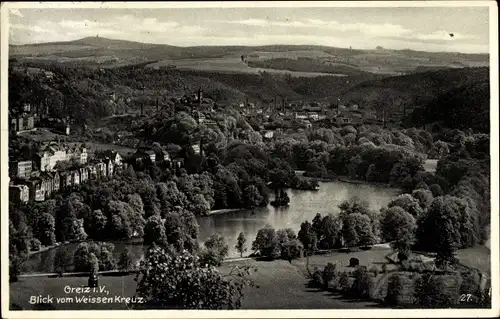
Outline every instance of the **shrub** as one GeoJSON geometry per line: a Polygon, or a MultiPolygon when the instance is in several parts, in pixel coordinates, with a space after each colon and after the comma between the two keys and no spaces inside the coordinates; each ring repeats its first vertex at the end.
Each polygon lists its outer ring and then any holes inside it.
{"type": "Polygon", "coordinates": [[[123,270],[129,270],[133,268],[133,263],[131,254],[128,248],[125,248],[120,255],[118,262],[118,266],[123,270]]]}
{"type": "Polygon", "coordinates": [[[41,243],[38,239],[34,238],[32,240],[31,238],[30,245],[30,250],[33,251],[39,251],[41,248],[41,243]]]}
{"type": "Polygon", "coordinates": [[[330,263],[328,263],[325,267],[323,271],[322,277],[325,288],[326,289],[330,288],[329,287],[329,283],[336,278],[336,267],[334,264],[330,263]]]}
{"type": "Polygon", "coordinates": [[[344,293],[348,293],[351,287],[350,284],[349,275],[348,273],[344,271],[339,274],[339,278],[338,285],[340,290],[344,293]]]}
{"type": "Polygon", "coordinates": [[[379,271],[377,267],[373,266],[369,271],[374,274],[375,277],[378,275],[379,271]]]}
{"type": "Polygon", "coordinates": [[[312,276],[312,280],[313,284],[319,287],[323,287],[324,286],[323,279],[323,275],[322,271],[316,268],[313,273],[312,276]]]}
{"type": "Polygon", "coordinates": [[[403,279],[402,275],[396,274],[390,276],[388,280],[387,295],[386,295],[384,300],[386,304],[392,306],[396,306],[400,304],[402,296],[404,292],[404,288],[403,279]]]}
{"type": "Polygon", "coordinates": [[[387,264],[385,263],[383,264],[382,265],[382,273],[386,273],[387,271],[387,264]]]}
{"type": "Polygon", "coordinates": [[[352,296],[359,298],[369,298],[370,294],[370,290],[372,289],[373,283],[368,273],[365,269],[361,268],[359,268],[355,271],[354,275],[354,279],[355,278],[353,283],[351,289],[352,296]]]}
{"type": "Polygon", "coordinates": [[[425,274],[416,280],[414,295],[417,305],[427,308],[441,308],[454,307],[460,299],[458,285],[454,285],[457,283],[457,279],[450,276],[444,276],[425,274]]]}

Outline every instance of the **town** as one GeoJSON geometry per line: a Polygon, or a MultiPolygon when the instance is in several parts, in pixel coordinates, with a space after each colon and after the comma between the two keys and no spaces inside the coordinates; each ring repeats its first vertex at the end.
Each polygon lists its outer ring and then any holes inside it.
{"type": "Polygon", "coordinates": [[[9,252],[9,311],[40,310],[149,310],[376,309],[473,309],[491,315],[495,257],[490,248],[497,250],[491,196],[493,183],[490,135],[499,129],[490,120],[491,80],[488,32],[483,27],[489,16],[487,7],[433,8],[342,8],[226,8],[221,4],[213,8],[126,9],[53,10],[21,8],[10,11],[8,78],[8,178],[8,215],[9,252]],[[443,17],[437,24],[434,9],[443,17]],[[456,22],[471,20],[470,27],[456,22]]]}

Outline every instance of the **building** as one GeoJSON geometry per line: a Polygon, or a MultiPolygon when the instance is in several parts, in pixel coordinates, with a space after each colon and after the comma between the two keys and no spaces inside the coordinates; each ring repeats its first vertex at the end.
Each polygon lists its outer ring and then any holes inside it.
{"type": "Polygon", "coordinates": [[[114,172],[114,165],[112,160],[108,158],[104,163],[105,164],[106,172],[106,176],[112,176],[114,172]]]}
{"type": "Polygon", "coordinates": [[[71,177],[71,182],[73,186],[81,185],[79,184],[81,183],[80,176],[80,171],[77,169],[73,170],[72,170],[69,172],[71,177]]]}
{"type": "Polygon", "coordinates": [[[79,168],[80,180],[81,183],[86,183],[89,179],[89,169],[86,167],[81,167],[83,168],[79,168]]]}
{"type": "Polygon", "coordinates": [[[11,130],[17,132],[25,131],[26,130],[30,130],[34,128],[34,117],[32,116],[18,116],[20,117],[15,117],[11,118],[11,130]]]}
{"type": "Polygon", "coordinates": [[[27,183],[29,190],[29,198],[31,202],[35,201],[37,202],[44,201],[45,199],[45,190],[44,186],[45,186],[40,178],[34,178],[32,179],[27,181],[27,183]]]}
{"type": "MultiPolygon", "coordinates": [[[[55,185],[54,177],[51,173],[47,172],[45,172],[40,174],[40,179],[42,183],[43,188],[45,191],[45,197],[47,198],[51,196],[56,190],[54,189],[55,185]]],[[[57,187],[58,191],[59,187],[57,187]]]]}
{"type": "Polygon", "coordinates": [[[140,163],[155,163],[156,159],[156,155],[155,152],[149,149],[143,148],[139,148],[130,158],[133,162],[137,164],[140,163]]]}
{"type": "Polygon", "coordinates": [[[53,181],[53,192],[57,192],[59,191],[61,187],[61,183],[60,176],[59,172],[54,172],[52,173],[53,181]]]}
{"type": "Polygon", "coordinates": [[[10,197],[12,201],[19,203],[27,203],[30,199],[29,195],[30,195],[28,186],[26,185],[21,184],[19,185],[10,185],[9,188],[9,197],[10,197]]]}
{"type": "Polygon", "coordinates": [[[340,125],[347,125],[352,123],[352,119],[349,117],[337,117],[336,119],[336,123],[340,125]]]}
{"type": "Polygon", "coordinates": [[[32,172],[33,165],[33,161],[20,161],[16,162],[13,162],[11,166],[10,164],[11,176],[26,179],[30,177],[32,172]]]}
{"type": "Polygon", "coordinates": [[[303,123],[304,124],[306,128],[312,128],[312,123],[308,120],[304,120],[303,123]]]}
{"type": "Polygon", "coordinates": [[[214,130],[218,129],[218,126],[216,122],[212,120],[206,120],[204,123],[206,127],[214,130]]]}
{"type": "Polygon", "coordinates": [[[295,115],[295,119],[300,119],[304,120],[308,118],[308,114],[302,113],[300,113],[296,112],[295,115]]]}
{"type": "Polygon", "coordinates": [[[87,168],[89,172],[89,179],[97,179],[97,170],[95,165],[91,164],[90,164],[86,166],[88,167],[87,168]]]}
{"type": "Polygon", "coordinates": [[[52,171],[57,163],[57,162],[61,161],[65,161],[69,160],[67,155],[66,150],[54,145],[49,145],[42,151],[37,153],[35,157],[35,161],[37,165],[41,171],[52,171]]]}
{"type": "Polygon", "coordinates": [[[115,167],[116,166],[121,167],[123,164],[123,159],[121,155],[117,152],[112,150],[105,150],[107,151],[100,152],[96,157],[99,159],[107,159],[107,158],[111,159],[115,167]]]}
{"type": "Polygon", "coordinates": [[[156,160],[159,162],[170,162],[171,160],[170,154],[167,151],[163,150],[156,153],[156,160]]]}
{"type": "Polygon", "coordinates": [[[76,159],[79,163],[83,165],[87,163],[88,159],[88,153],[85,147],[81,146],[82,147],[77,147],[70,149],[68,149],[66,157],[67,157],[67,160],[74,159],[76,159]]]}
{"type": "Polygon", "coordinates": [[[101,178],[107,176],[107,171],[106,164],[102,162],[97,162],[95,165],[96,171],[97,175],[96,173],[97,178],[101,178]]]}
{"type": "Polygon", "coordinates": [[[266,131],[264,134],[264,138],[267,139],[272,139],[274,136],[274,131],[266,131]]]}

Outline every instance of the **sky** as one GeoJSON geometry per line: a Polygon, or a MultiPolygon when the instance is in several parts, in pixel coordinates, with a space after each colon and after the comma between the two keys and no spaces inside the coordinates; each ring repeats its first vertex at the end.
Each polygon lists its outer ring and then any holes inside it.
{"type": "Polygon", "coordinates": [[[473,53],[489,53],[489,18],[488,7],[440,7],[342,8],[335,7],[317,8],[272,8],[215,8],[97,9],[55,9],[51,8],[35,9],[10,9],[9,44],[24,44],[59,41],[68,41],[90,36],[95,36],[133,41],[181,46],[216,45],[262,45],[275,44],[320,45],[358,49],[373,49],[378,46],[390,49],[403,49],[473,53]]]}

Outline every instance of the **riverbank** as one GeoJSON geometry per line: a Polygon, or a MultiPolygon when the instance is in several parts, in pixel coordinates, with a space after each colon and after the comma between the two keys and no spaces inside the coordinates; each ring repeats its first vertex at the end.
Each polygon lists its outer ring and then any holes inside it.
{"type": "Polygon", "coordinates": [[[248,208],[229,208],[227,209],[211,210],[207,215],[207,216],[214,215],[229,213],[233,212],[237,212],[241,211],[248,210],[248,208]]]}

